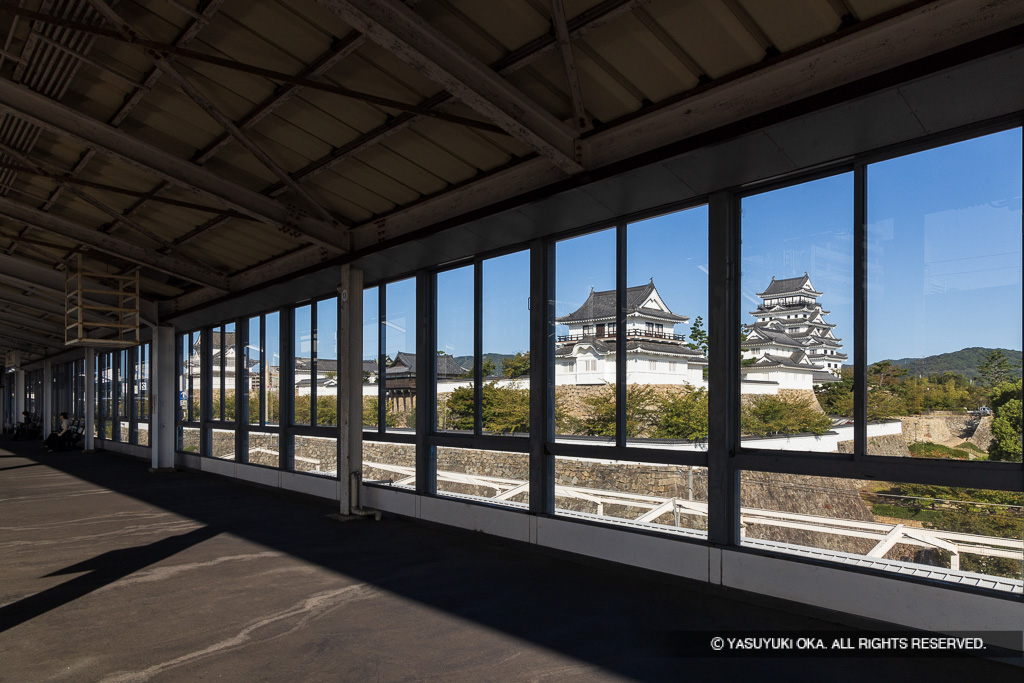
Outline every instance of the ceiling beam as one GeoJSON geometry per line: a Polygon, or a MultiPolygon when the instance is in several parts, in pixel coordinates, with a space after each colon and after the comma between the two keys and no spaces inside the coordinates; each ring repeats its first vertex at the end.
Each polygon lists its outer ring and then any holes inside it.
{"type": "Polygon", "coordinates": [[[578,159],[580,146],[575,132],[488,67],[424,21],[422,17],[397,0],[317,0],[320,4],[424,75],[566,172],[572,174],[583,171],[578,159]]]}
{"type": "MultiPolygon", "coordinates": [[[[64,273],[29,261],[5,254],[0,254],[0,279],[7,281],[15,286],[26,287],[30,286],[39,289],[43,289],[53,292],[53,298],[63,303],[66,297],[66,277],[64,273]]],[[[85,285],[92,290],[102,290],[99,296],[119,296],[119,291],[101,283],[94,278],[84,278],[85,285]]],[[[156,323],[156,305],[150,301],[140,300],[140,313],[144,319],[156,323]]],[[[109,305],[109,302],[99,301],[94,296],[84,297],[85,303],[96,305],[109,305]]],[[[98,314],[92,321],[97,322],[106,319],[98,314]]],[[[38,294],[45,296],[42,291],[38,294]]]]}
{"type": "Polygon", "coordinates": [[[227,278],[188,261],[151,250],[112,236],[54,214],[41,211],[0,196],[0,214],[14,220],[58,234],[92,248],[149,268],[223,291],[228,291],[227,278]]]}
{"type": "MultiPolygon", "coordinates": [[[[274,175],[310,210],[324,220],[331,222],[338,221],[326,209],[303,188],[264,150],[247,135],[188,79],[171,61],[158,51],[145,48],[144,53],[168,76],[175,81],[180,89],[274,175]]],[[[148,40],[145,35],[134,28],[118,15],[112,7],[102,0],[87,0],[126,40],[133,41],[139,39],[148,40]]],[[[126,218],[125,223],[131,224],[126,218]]]]}
{"type": "Polygon", "coordinates": [[[39,318],[35,318],[15,312],[10,309],[0,308],[0,324],[13,324],[28,328],[44,333],[49,333],[61,337],[64,333],[63,325],[60,323],[52,322],[39,318]]]}
{"type": "Polygon", "coordinates": [[[551,0],[552,21],[569,92],[570,92],[575,124],[577,131],[583,132],[593,127],[587,118],[585,110],[578,76],[566,19],[563,0],[551,0]]]}
{"type": "Polygon", "coordinates": [[[0,303],[6,303],[19,306],[26,309],[57,315],[63,317],[65,314],[65,306],[62,304],[58,304],[47,298],[42,298],[38,296],[32,296],[17,292],[10,291],[0,288],[0,303]]]}
{"type": "Polygon", "coordinates": [[[5,338],[54,349],[65,349],[62,335],[59,343],[47,335],[41,336],[15,330],[5,326],[0,333],[0,338],[5,338]]]}
{"type": "Polygon", "coordinates": [[[284,83],[327,92],[386,108],[412,112],[466,126],[503,134],[502,128],[489,123],[440,111],[425,110],[418,105],[354,90],[335,84],[305,78],[230,59],[219,57],[185,48],[149,40],[141,37],[123,37],[116,31],[57,17],[7,4],[0,3],[0,8],[11,13],[87,34],[117,40],[136,47],[182,58],[211,64],[264,77],[284,83]]]}
{"type": "Polygon", "coordinates": [[[210,197],[260,221],[273,225],[291,234],[299,235],[335,252],[346,252],[347,240],[339,223],[332,224],[309,216],[274,199],[243,187],[191,162],[187,161],[111,127],[6,79],[0,79],[0,111],[8,111],[57,134],[77,141],[87,147],[96,147],[136,167],[182,186],[198,194],[210,197]]]}

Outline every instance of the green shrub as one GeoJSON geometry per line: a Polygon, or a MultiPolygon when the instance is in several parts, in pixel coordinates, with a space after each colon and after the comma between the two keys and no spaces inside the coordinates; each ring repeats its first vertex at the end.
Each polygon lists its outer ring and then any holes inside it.
{"type": "Polygon", "coordinates": [[[814,409],[810,400],[784,396],[762,395],[755,397],[751,403],[744,406],[741,412],[741,428],[744,435],[761,436],[775,434],[790,434],[809,433],[820,435],[830,430],[832,421],[828,416],[814,409]]]}
{"type": "Polygon", "coordinates": [[[682,439],[693,441],[707,439],[709,413],[708,392],[704,389],[699,389],[686,394],[669,396],[661,403],[656,412],[658,416],[654,432],[655,437],[660,438],[682,439]]]}

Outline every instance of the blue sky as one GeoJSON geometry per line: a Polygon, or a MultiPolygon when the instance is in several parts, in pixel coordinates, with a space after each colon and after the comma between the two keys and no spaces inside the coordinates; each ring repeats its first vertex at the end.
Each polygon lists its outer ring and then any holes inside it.
{"type": "MultiPolygon", "coordinates": [[[[869,363],[887,358],[918,357],[978,346],[1021,349],[1021,132],[1020,128],[868,166],[869,308],[869,363]]],[[[743,198],[742,288],[745,323],[772,277],[787,278],[808,274],[821,295],[820,300],[853,362],[852,314],[853,176],[848,173],[743,198]]],[[[629,225],[627,235],[627,279],[630,287],[653,280],[667,305],[679,315],[702,316],[707,330],[708,290],[707,208],[702,206],[629,225]]],[[[484,261],[484,352],[511,353],[528,350],[529,258],[525,251],[484,261]]],[[[556,243],[556,315],[567,315],[584,302],[590,291],[614,288],[615,230],[609,229],[556,243]]],[[[472,267],[464,267],[438,275],[438,348],[454,355],[472,355],[472,267]]],[[[387,354],[415,351],[415,282],[413,278],[387,284],[387,354]]],[[[375,287],[364,294],[364,357],[374,357],[377,343],[377,292],[375,287]]],[[[320,357],[336,358],[336,339],[320,339],[320,357]]],[[[334,306],[321,307],[321,324],[334,326],[334,306]]],[[[308,329],[308,308],[297,311],[297,329],[308,329]]],[[[689,335],[690,323],[676,326],[676,333],[689,335]]]]}

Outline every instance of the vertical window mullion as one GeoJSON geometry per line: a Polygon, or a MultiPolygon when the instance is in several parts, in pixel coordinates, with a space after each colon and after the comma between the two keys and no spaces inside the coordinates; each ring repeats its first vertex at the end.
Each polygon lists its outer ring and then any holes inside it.
{"type": "Polygon", "coordinates": [[[382,283],[378,287],[378,384],[377,429],[378,433],[383,434],[386,428],[386,402],[387,398],[386,389],[386,337],[387,333],[386,316],[386,295],[387,285],[382,283]]]}
{"type": "Polygon", "coordinates": [[[867,165],[859,161],[854,168],[854,285],[853,289],[854,299],[854,440],[853,459],[861,459],[867,452],[867,289],[868,284],[867,259],[868,255],[867,232],[867,165]]]}
{"type": "MultiPolygon", "coordinates": [[[[615,349],[616,367],[616,445],[623,448],[626,444],[627,436],[627,388],[626,347],[628,339],[626,336],[617,336],[615,349]]],[[[618,328],[626,330],[625,316],[627,307],[627,226],[619,223],[616,227],[616,299],[616,324],[618,328]]]]}
{"type": "Polygon", "coordinates": [[[474,425],[473,430],[475,435],[480,435],[483,430],[483,421],[482,410],[484,373],[483,372],[483,274],[482,261],[476,258],[473,265],[473,333],[474,355],[474,425]]]}
{"type": "Polygon", "coordinates": [[[555,331],[555,298],[553,289],[555,268],[555,248],[553,243],[537,240],[531,246],[530,271],[530,424],[529,503],[531,513],[541,515],[554,515],[555,459],[547,452],[548,444],[555,439],[554,351],[555,331]]]}
{"type": "Polygon", "coordinates": [[[310,426],[314,426],[318,424],[317,413],[317,382],[319,374],[318,369],[318,335],[317,302],[313,300],[310,304],[310,380],[310,409],[309,422],[310,426]]]}
{"type": "Polygon", "coordinates": [[[267,353],[266,336],[266,314],[260,314],[260,337],[259,341],[260,349],[260,366],[261,370],[260,387],[260,393],[259,424],[261,428],[266,429],[267,422],[266,418],[268,413],[268,399],[267,386],[270,376],[269,366],[270,360],[267,353]]]}
{"type": "Polygon", "coordinates": [[[741,273],[739,201],[732,193],[720,192],[709,198],[709,373],[708,521],[708,541],[715,545],[739,545],[740,475],[732,465],[732,457],[739,447],[740,421],[740,362],[741,300],[740,283],[741,273]]]}
{"type": "Polygon", "coordinates": [[[225,421],[226,413],[226,372],[227,368],[226,364],[227,350],[226,344],[227,338],[226,325],[220,325],[220,356],[219,360],[220,372],[220,406],[218,419],[222,422],[225,421]]]}

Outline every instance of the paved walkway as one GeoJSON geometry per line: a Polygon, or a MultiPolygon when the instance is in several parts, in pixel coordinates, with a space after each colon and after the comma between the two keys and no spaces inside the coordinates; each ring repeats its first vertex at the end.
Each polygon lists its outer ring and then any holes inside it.
{"type": "Polygon", "coordinates": [[[483,538],[427,528],[397,519],[341,523],[328,518],[334,507],[197,473],[149,474],[147,463],[111,454],[46,454],[38,443],[0,442],[0,681],[363,681],[436,680],[443,681],[762,680],[781,677],[826,680],[1020,680],[1021,669],[981,659],[823,658],[737,658],[708,652],[705,644],[714,634],[743,630],[828,634],[836,625],[609,569],[547,556],[483,538]]]}

